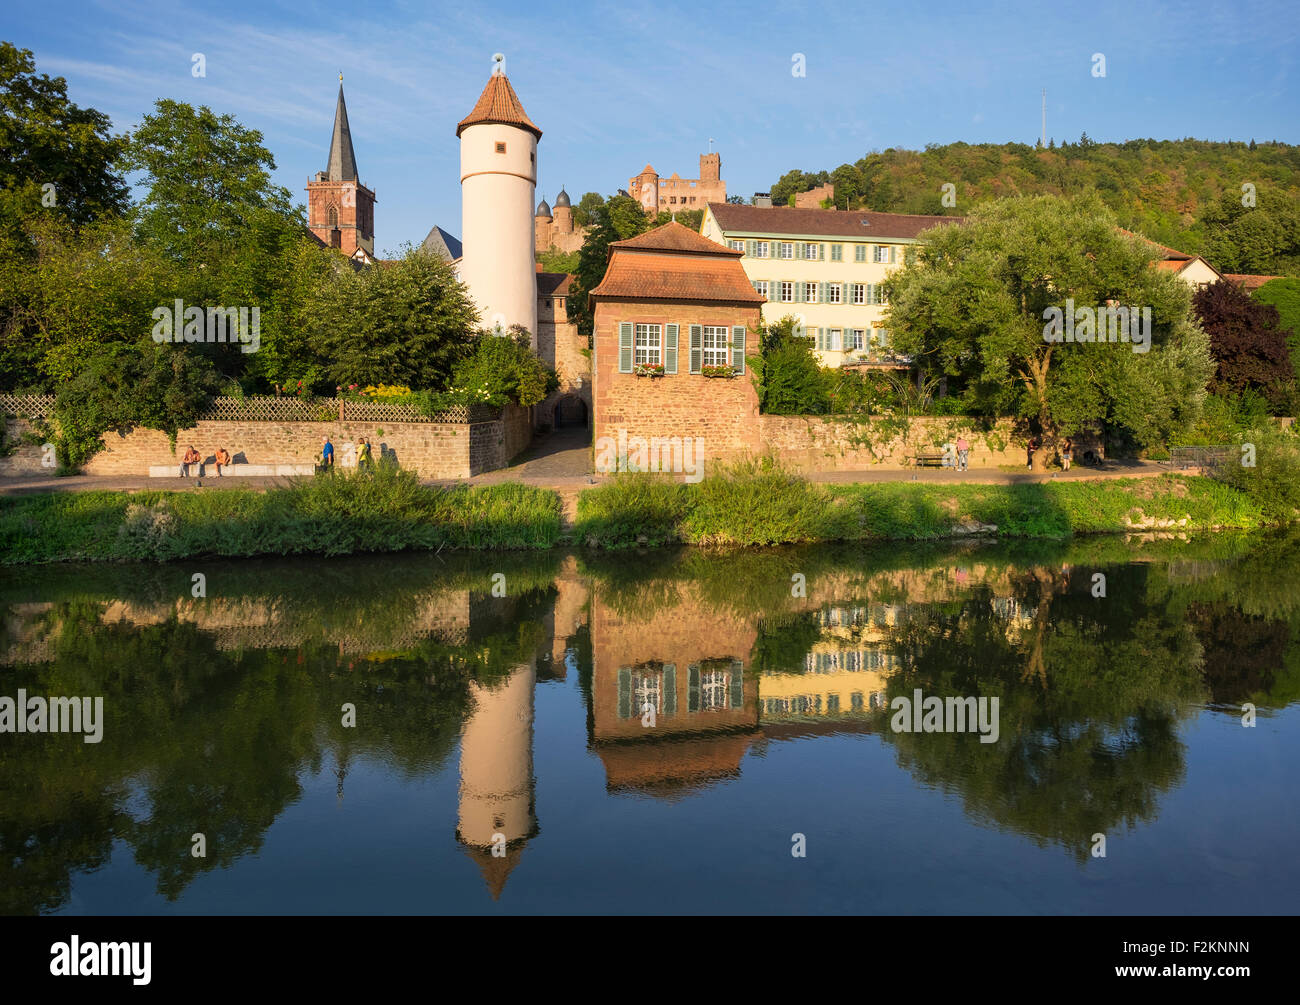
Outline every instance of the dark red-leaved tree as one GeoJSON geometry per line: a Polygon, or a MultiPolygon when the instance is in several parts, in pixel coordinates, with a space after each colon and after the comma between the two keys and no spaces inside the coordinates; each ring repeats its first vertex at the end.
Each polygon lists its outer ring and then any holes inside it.
{"type": "Polygon", "coordinates": [[[1274,404],[1282,403],[1287,385],[1295,378],[1285,331],[1281,326],[1278,312],[1274,307],[1257,302],[1230,281],[1220,281],[1198,289],[1193,298],[1194,307],[1210,340],[1210,349],[1218,367],[1209,387],[1215,393],[1235,394],[1248,389],[1258,391],[1274,404]]]}

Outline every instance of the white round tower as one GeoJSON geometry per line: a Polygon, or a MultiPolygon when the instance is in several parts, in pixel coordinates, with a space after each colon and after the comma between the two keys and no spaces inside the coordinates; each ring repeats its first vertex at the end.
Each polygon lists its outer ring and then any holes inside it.
{"type": "Polygon", "coordinates": [[[537,325],[534,201],[537,172],[536,158],[541,132],[529,119],[504,73],[494,72],[473,110],[456,128],[460,143],[462,198],[462,256],[459,273],[480,313],[481,325],[492,328],[521,324],[531,333],[536,349],[537,325]]]}

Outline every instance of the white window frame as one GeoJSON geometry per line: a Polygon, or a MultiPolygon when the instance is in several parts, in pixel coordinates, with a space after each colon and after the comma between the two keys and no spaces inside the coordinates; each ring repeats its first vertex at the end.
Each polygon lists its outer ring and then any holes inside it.
{"type": "Polygon", "coordinates": [[[768,241],[755,241],[755,257],[760,258],[768,258],[770,245],[768,241]]]}
{"type": "Polygon", "coordinates": [[[814,304],[819,303],[819,284],[815,282],[805,282],[805,303],[814,304]]]}
{"type": "Polygon", "coordinates": [[[786,303],[794,303],[794,281],[779,281],[780,293],[779,302],[786,303]]]}
{"type": "Polygon", "coordinates": [[[827,293],[828,291],[827,303],[832,304],[838,304],[842,303],[842,288],[840,283],[829,283],[827,293]]]}
{"type": "Polygon", "coordinates": [[[779,246],[780,253],[779,257],[784,260],[792,260],[794,257],[794,244],[791,242],[781,242],[779,246]]]}
{"type": "Polygon", "coordinates": [[[873,264],[888,264],[890,259],[889,250],[888,246],[878,245],[874,245],[872,260],[873,264]]]}
{"type": "Polygon", "coordinates": [[[856,283],[852,285],[852,303],[855,305],[866,305],[866,284],[856,283]]]}
{"type": "Polygon", "coordinates": [[[733,250],[743,252],[745,251],[745,242],[742,240],[737,240],[733,239],[728,241],[729,247],[733,250]]]}
{"type": "Polygon", "coordinates": [[[709,711],[726,709],[730,707],[729,694],[731,681],[730,674],[724,670],[706,670],[701,673],[700,690],[700,711],[709,711]]]}
{"type": "Polygon", "coordinates": [[[818,243],[804,242],[804,259],[810,261],[821,261],[820,254],[821,247],[818,243]]]}
{"type": "Polygon", "coordinates": [[[730,329],[725,326],[703,326],[701,343],[702,351],[702,366],[723,366],[730,365],[730,329]]]}
{"type": "Polygon", "coordinates": [[[634,365],[663,365],[663,326],[659,324],[643,324],[639,323],[634,325],[634,365]]]}
{"type": "Polygon", "coordinates": [[[753,280],[752,283],[756,292],[765,297],[769,297],[769,282],[765,280],[753,280]]]}
{"type": "Polygon", "coordinates": [[[831,351],[843,351],[843,330],[839,328],[833,328],[828,330],[827,345],[831,351]]]}

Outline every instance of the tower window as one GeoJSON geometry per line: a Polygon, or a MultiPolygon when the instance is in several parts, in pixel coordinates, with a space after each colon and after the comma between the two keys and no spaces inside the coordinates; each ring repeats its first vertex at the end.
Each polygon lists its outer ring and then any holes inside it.
{"type": "Polygon", "coordinates": [[[502,154],[506,153],[506,142],[496,142],[495,147],[495,153],[502,154]]]}
{"type": "Polygon", "coordinates": [[[327,216],[328,226],[335,229],[338,225],[338,212],[336,207],[332,206],[328,209],[327,216]]]}

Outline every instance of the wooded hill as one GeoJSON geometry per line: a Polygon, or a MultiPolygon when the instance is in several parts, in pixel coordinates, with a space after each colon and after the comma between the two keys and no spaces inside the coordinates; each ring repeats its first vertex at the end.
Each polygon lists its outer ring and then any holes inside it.
{"type": "Polygon", "coordinates": [[[787,171],[770,189],[774,204],[782,205],[794,194],[833,181],[836,207],[907,213],[962,215],[981,202],[1007,196],[1045,194],[1072,195],[1095,189],[1115,214],[1120,225],[1184,252],[1201,254],[1224,272],[1300,275],[1300,147],[1274,141],[1132,140],[1121,143],[1095,143],[1084,134],[1078,142],[1042,147],[1014,143],[929,145],[922,151],[889,148],[826,172],[787,171]],[[955,185],[955,206],[943,206],[943,185],[955,185]],[[1253,185],[1254,206],[1242,205],[1249,195],[1246,185],[1253,185]]]}

